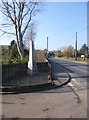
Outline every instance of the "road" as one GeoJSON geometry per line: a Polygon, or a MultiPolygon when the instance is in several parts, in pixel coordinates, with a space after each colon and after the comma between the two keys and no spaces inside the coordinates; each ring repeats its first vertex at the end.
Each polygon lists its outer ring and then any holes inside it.
{"type": "MultiPolygon", "coordinates": [[[[71,82],[67,85],[71,86],[74,90],[79,90],[86,89],[87,87],[87,80],[89,76],[88,77],[87,71],[89,64],[85,63],[82,63],[70,61],[65,60],[56,58],[49,58],[49,61],[52,67],[52,76],[53,80],[57,80],[59,79],[60,81],[60,74],[65,73],[69,73],[71,77],[71,82]]],[[[67,87],[66,90],[64,91],[67,91],[67,87]]]]}
{"type": "MultiPolygon", "coordinates": [[[[43,91],[41,91],[38,93],[31,93],[17,94],[13,94],[9,95],[9,94],[1,96],[2,98],[2,117],[5,118],[60,118],[60,119],[61,120],[61,118],[69,118],[68,120],[69,120],[72,118],[80,118],[87,118],[87,78],[87,64],[78,63],[76,62],[72,62],[54,58],[50,58],[49,61],[51,62],[52,68],[52,76],[55,81],[58,79],[60,79],[59,76],[64,74],[66,72],[70,74],[72,79],[71,78],[71,82],[68,85],[55,89],[43,91]]],[[[62,75],[61,77],[63,77],[62,75]]],[[[66,79],[66,76],[65,77],[66,79]]]]}

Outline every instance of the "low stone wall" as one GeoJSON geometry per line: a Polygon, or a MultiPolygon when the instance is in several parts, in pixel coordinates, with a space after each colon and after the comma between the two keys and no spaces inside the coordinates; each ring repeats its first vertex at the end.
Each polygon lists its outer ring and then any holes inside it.
{"type": "Polygon", "coordinates": [[[18,77],[26,74],[27,64],[25,63],[14,63],[10,64],[3,64],[2,67],[2,83],[6,81],[7,80],[9,80],[14,79],[18,77]]]}
{"type": "MultiPolygon", "coordinates": [[[[15,79],[21,76],[23,76],[27,74],[27,69],[28,63],[24,62],[25,63],[19,63],[5,64],[2,65],[2,80],[3,82],[2,83],[6,81],[7,80],[15,79]]],[[[48,72],[49,69],[48,62],[37,62],[38,73],[39,72],[48,72]]]]}
{"type": "Polygon", "coordinates": [[[48,72],[49,69],[48,62],[37,62],[38,73],[39,72],[48,72]]]}

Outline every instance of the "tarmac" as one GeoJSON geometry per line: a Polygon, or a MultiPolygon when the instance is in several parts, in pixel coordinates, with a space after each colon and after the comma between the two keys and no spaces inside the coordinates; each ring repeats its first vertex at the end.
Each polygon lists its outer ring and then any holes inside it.
{"type": "Polygon", "coordinates": [[[56,80],[52,80],[51,76],[48,75],[48,73],[40,73],[34,76],[27,76],[19,78],[16,81],[12,80],[10,80],[14,82],[10,83],[10,87],[9,84],[4,85],[3,87],[1,86],[2,91],[0,92],[4,95],[0,96],[2,97],[2,113],[0,116],[2,118],[18,118],[16,119],[25,118],[39,118],[49,119],[54,118],[60,118],[60,120],[63,118],[65,119],[68,118],[68,120],[71,120],[73,117],[75,120],[78,118],[83,119],[81,118],[86,119],[87,117],[87,89],[78,91],[75,94],[75,92],[71,90],[70,92],[59,92],[54,93],[38,92],[41,91],[45,91],[54,89],[60,87],[62,90],[61,86],[64,86],[70,82],[71,82],[71,77],[68,73],[62,72],[60,73],[59,71],[58,75],[58,79],[56,80]],[[26,94],[21,94],[24,93],[26,94]]]}
{"type": "Polygon", "coordinates": [[[73,120],[86,120],[87,116],[87,90],[80,90],[82,91],[77,91],[77,93],[80,97],[81,101],[80,103],[77,99],[77,97],[74,93],[74,92],[55,93],[40,93],[42,92],[36,93],[14,94],[10,94],[2,95],[2,111],[1,118],[5,119],[6,118],[10,118],[10,120],[13,118],[17,120],[21,118],[29,118],[27,119],[38,118],[38,119],[45,118],[41,120],[48,120],[52,118],[59,118],[59,120],[63,120],[61,119],[64,118],[68,120],[71,120],[73,117],[73,120]]]}

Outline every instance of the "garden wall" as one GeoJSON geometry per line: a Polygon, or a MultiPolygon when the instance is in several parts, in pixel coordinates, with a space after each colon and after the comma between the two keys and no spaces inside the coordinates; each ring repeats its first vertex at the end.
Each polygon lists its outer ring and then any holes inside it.
{"type": "MultiPolygon", "coordinates": [[[[17,78],[21,76],[23,76],[27,74],[27,69],[28,63],[26,62],[22,63],[19,63],[5,64],[2,65],[2,79],[3,83],[4,81],[13,79],[17,78]]],[[[49,68],[48,66],[48,62],[37,62],[38,73],[39,72],[48,72],[49,68]]]]}

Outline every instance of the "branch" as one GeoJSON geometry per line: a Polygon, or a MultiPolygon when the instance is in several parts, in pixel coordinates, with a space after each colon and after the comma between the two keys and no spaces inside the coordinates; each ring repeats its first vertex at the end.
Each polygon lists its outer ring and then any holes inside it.
{"type": "Polygon", "coordinates": [[[5,33],[2,33],[0,37],[1,38],[5,33]]]}
{"type": "Polygon", "coordinates": [[[13,3],[13,7],[14,17],[14,23],[16,26],[16,18],[17,20],[16,15],[15,4],[14,0],[12,3],[13,3]]]}
{"type": "Polygon", "coordinates": [[[5,4],[6,5],[4,5],[7,11],[8,16],[11,20],[13,23],[14,25],[15,23],[15,22],[11,14],[9,9],[9,5],[7,1],[5,4]]]}
{"type": "Polygon", "coordinates": [[[19,8],[19,5],[17,1],[18,0],[14,0],[14,1],[19,8]]]}
{"type": "Polygon", "coordinates": [[[0,24],[2,27],[9,27],[13,26],[13,24],[5,23],[1,23],[3,24],[0,24]]]}
{"type": "Polygon", "coordinates": [[[21,7],[21,3],[19,1],[19,10],[18,17],[18,21],[20,21],[20,17],[21,7]]]}
{"type": "Polygon", "coordinates": [[[31,11],[30,12],[30,16],[26,26],[23,31],[22,34],[22,36],[25,34],[26,30],[27,29],[32,17],[32,13],[35,8],[35,3],[31,11]]]}
{"type": "Polygon", "coordinates": [[[1,31],[4,33],[0,36],[2,36],[4,34],[11,34],[16,36],[16,34],[14,33],[8,32],[1,29],[0,30],[1,31]]]}
{"type": "Polygon", "coordinates": [[[8,17],[8,15],[1,10],[0,10],[4,15],[8,17]]]}
{"type": "Polygon", "coordinates": [[[23,3],[20,3],[20,5],[18,17],[18,24],[21,28],[22,24],[22,16],[24,8],[24,6],[25,2],[21,2],[23,3]]]}
{"type": "Polygon", "coordinates": [[[25,4],[26,7],[30,5],[32,2],[31,1],[25,4]]]}
{"type": "Polygon", "coordinates": [[[25,16],[29,13],[30,9],[29,7],[27,11],[23,16],[22,19],[23,20],[25,16]]]}

